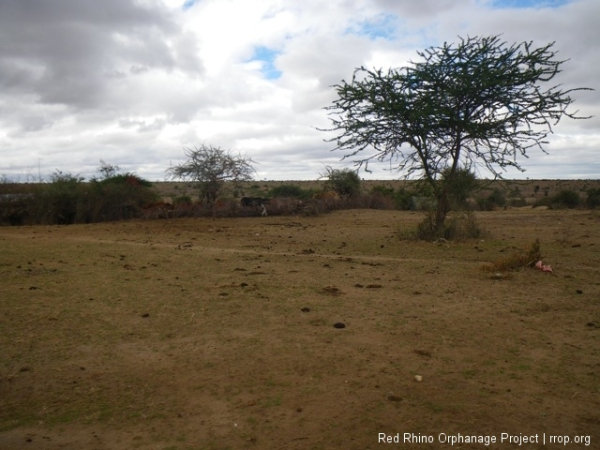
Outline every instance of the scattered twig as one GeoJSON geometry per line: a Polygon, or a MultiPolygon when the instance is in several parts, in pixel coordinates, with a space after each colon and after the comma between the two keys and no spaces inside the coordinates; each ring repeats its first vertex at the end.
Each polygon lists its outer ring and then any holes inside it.
{"type": "Polygon", "coordinates": [[[582,350],[584,350],[583,348],[573,344],[567,343],[563,343],[566,345],[582,350]]]}

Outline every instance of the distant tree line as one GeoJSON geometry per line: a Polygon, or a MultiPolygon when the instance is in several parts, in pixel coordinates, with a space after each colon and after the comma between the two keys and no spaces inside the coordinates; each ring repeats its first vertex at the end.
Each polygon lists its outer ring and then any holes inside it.
{"type": "MultiPolygon", "coordinates": [[[[97,176],[87,181],[82,177],[57,170],[46,183],[28,184],[12,183],[4,177],[0,182],[0,225],[73,224],[145,218],[198,217],[204,216],[223,217],[260,216],[261,208],[240,201],[243,196],[268,199],[268,215],[316,215],[338,209],[377,209],[420,210],[426,215],[417,237],[429,239],[428,220],[433,220],[437,205],[435,193],[429,183],[415,181],[397,189],[385,184],[375,186],[367,192],[356,170],[326,168],[320,179],[324,180],[320,189],[306,189],[294,184],[282,184],[267,190],[254,185],[244,192],[240,182],[251,180],[251,160],[214,147],[202,148],[185,152],[190,161],[170,168],[167,172],[171,177],[194,181],[198,191],[197,200],[187,195],[180,195],[165,203],[150,182],[130,172],[121,173],[119,167],[101,161],[97,176]],[[224,194],[223,188],[228,182],[234,193],[224,194]]],[[[488,210],[532,204],[526,201],[518,187],[485,187],[486,181],[477,179],[470,171],[463,169],[455,172],[451,181],[442,172],[439,183],[446,183],[447,200],[453,211],[488,210]]],[[[578,192],[563,188],[553,195],[544,187],[542,197],[537,194],[534,206],[546,206],[550,208],[600,208],[600,188],[593,188],[578,192]]],[[[451,239],[456,227],[453,223],[445,230],[445,236],[451,239]]]]}
{"type": "Polygon", "coordinates": [[[100,175],[85,183],[85,178],[58,170],[51,175],[49,182],[34,184],[20,185],[4,181],[0,190],[0,224],[20,225],[39,224],[71,224],[123,220],[137,217],[142,207],[157,200],[157,194],[151,189],[153,184],[132,173],[119,173],[119,168],[105,163],[101,160],[100,175]]]}

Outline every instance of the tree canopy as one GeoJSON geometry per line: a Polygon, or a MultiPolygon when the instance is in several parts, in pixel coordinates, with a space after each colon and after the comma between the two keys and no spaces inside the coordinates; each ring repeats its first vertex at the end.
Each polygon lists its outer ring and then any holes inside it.
{"type": "Polygon", "coordinates": [[[405,67],[384,71],[380,69],[369,70],[363,67],[356,69],[350,82],[343,81],[334,87],[339,97],[327,108],[332,125],[329,130],[339,133],[330,142],[336,142],[335,150],[346,151],[344,158],[353,158],[356,165],[367,169],[370,161],[389,161],[391,167],[407,176],[425,180],[432,186],[438,201],[436,225],[442,226],[449,208],[447,187],[451,186],[454,175],[461,169],[487,172],[500,179],[509,166],[523,171],[520,160],[534,147],[545,153],[546,138],[562,118],[584,119],[568,109],[574,101],[570,93],[588,88],[563,89],[561,85],[547,85],[561,70],[564,60],[558,60],[552,43],[536,49],[531,41],[509,45],[498,36],[461,38],[457,44],[444,43],[441,47],[433,47],[417,53],[422,59],[405,67]],[[438,182],[443,174],[446,183],[438,182]]]}

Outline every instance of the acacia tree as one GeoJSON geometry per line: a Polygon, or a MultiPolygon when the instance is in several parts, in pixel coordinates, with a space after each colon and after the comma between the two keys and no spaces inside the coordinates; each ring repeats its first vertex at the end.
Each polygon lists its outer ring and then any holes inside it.
{"type": "Polygon", "coordinates": [[[181,164],[170,167],[167,171],[167,176],[172,179],[190,180],[198,183],[202,199],[209,204],[213,204],[220,192],[224,182],[228,181],[239,182],[252,180],[255,171],[252,165],[254,161],[240,154],[236,155],[217,147],[202,145],[201,147],[192,149],[186,147],[184,151],[189,160],[181,164]]]}
{"type": "Polygon", "coordinates": [[[368,170],[369,161],[385,161],[407,177],[421,179],[432,187],[437,203],[434,221],[434,233],[440,233],[452,204],[449,197],[455,178],[460,171],[481,169],[500,179],[508,166],[524,171],[518,160],[526,156],[529,150],[536,147],[545,153],[546,138],[562,117],[586,119],[566,110],[573,102],[570,93],[589,88],[563,89],[560,85],[542,86],[558,74],[564,61],[555,59],[554,42],[536,49],[531,42],[508,45],[497,36],[461,39],[457,44],[446,44],[417,53],[422,61],[409,62],[409,66],[386,71],[357,68],[349,84],[344,80],[334,87],[339,97],[327,108],[333,127],[327,130],[338,132],[338,136],[328,141],[337,143],[336,149],[348,152],[342,159],[357,157],[355,164],[368,170]]]}

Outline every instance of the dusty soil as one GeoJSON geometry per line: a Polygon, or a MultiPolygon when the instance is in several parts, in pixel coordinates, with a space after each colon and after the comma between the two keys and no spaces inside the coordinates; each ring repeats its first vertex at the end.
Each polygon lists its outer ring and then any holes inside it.
{"type": "Polygon", "coordinates": [[[0,228],[0,449],[323,449],[428,448],[495,449],[600,448],[600,213],[591,211],[544,211],[525,209],[475,214],[488,233],[484,239],[458,243],[405,241],[397,234],[420,221],[419,213],[363,210],[340,211],[317,217],[295,217],[143,221],[59,227],[0,228]],[[527,268],[506,275],[485,271],[481,267],[531,245],[539,237],[545,264],[553,265],[553,274],[527,268]],[[382,444],[380,432],[393,440],[399,432],[400,443],[382,444]],[[502,434],[535,442],[508,443],[502,434]],[[497,442],[468,443],[470,435],[497,442]],[[440,441],[460,437],[464,440],[453,445],[440,441]],[[404,433],[412,433],[412,442],[404,441],[404,433]]]}

